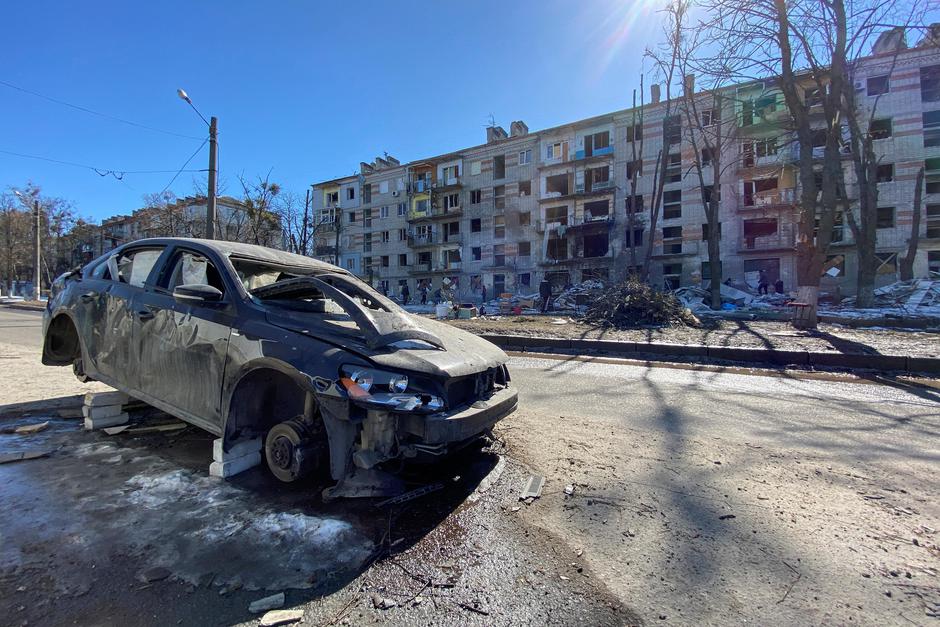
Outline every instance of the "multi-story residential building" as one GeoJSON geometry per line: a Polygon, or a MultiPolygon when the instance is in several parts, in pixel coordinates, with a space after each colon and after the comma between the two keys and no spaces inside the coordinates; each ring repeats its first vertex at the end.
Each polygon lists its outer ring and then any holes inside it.
{"type": "MultiPolygon", "coordinates": [[[[484,284],[489,297],[504,292],[531,294],[544,277],[557,288],[588,279],[620,279],[629,271],[631,245],[639,263],[650,246],[653,284],[676,287],[710,279],[706,248],[707,226],[698,179],[691,171],[695,154],[677,104],[662,101],[655,85],[643,110],[628,109],[535,132],[517,120],[507,134],[500,126],[487,128],[487,143],[404,164],[388,156],[360,165],[359,174],[312,185],[315,212],[330,225],[318,232],[317,255],[353,271],[378,288],[397,295],[406,283],[414,299],[424,284],[433,292],[448,284],[462,301],[479,297],[484,284]],[[661,216],[654,233],[648,231],[656,165],[661,149],[667,152],[661,216]],[[631,195],[630,172],[640,167],[636,196],[631,195]],[[633,156],[642,137],[643,155],[633,156]]],[[[853,86],[865,111],[878,103],[871,132],[879,155],[878,284],[896,281],[898,261],[910,236],[915,175],[921,166],[927,167],[915,276],[940,271],[940,51],[933,42],[898,52],[879,50],[856,65],[853,86]]],[[[795,289],[798,185],[795,144],[787,123],[789,113],[774,79],[729,88],[725,112],[707,108],[712,95],[702,93],[705,121],[733,119],[733,139],[720,156],[725,168],[720,187],[721,280],[752,281],[761,270],[795,289]]],[[[851,230],[840,216],[829,254],[840,275],[825,281],[823,287],[853,294],[857,264],[851,230]]],[[[854,187],[849,152],[844,162],[850,198],[854,187]]],[[[817,93],[808,83],[802,94],[810,106],[817,93]]]]}

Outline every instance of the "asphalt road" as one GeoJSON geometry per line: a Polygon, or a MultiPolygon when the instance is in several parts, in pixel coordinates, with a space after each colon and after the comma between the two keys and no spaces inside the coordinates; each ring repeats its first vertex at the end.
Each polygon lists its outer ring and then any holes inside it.
{"type": "MultiPolygon", "coordinates": [[[[461,505],[480,476],[439,498],[429,514],[416,502],[399,534],[406,538],[404,553],[357,572],[328,586],[288,595],[288,606],[305,608],[310,625],[330,621],[342,610],[356,623],[443,624],[601,623],[722,624],[732,622],[920,624],[940,608],[937,583],[940,551],[933,531],[940,527],[936,478],[940,465],[940,391],[922,386],[872,384],[834,375],[833,380],[808,380],[802,374],[721,372],[628,365],[590,358],[512,356],[509,367],[520,394],[520,411],[496,429],[505,446],[506,469],[477,503],[461,505]],[[547,477],[542,498],[520,508],[516,495],[529,472],[547,477]],[[390,610],[375,610],[369,596],[375,591],[404,605],[390,610]],[[461,582],[452,588],[418,585],[426,580],[461,582]]],[[[54,499],[43,506],[31,492],[29,507],[59,521],[64,506],[105,525],[115,514],[82,513],[81,507],[100,500],[132,522],[136,506],[161,495],[160,530],[172,546],[176,529],[212,537],[212,521],[193,523],[190,503],[177,511],[165,503],[177,497],[164,486],[169,478],[184,497],[201,494],[203,441],[195,440],[185,455],[160,442],[142,441],[123,452],[98,448],[98,435],[83,434],[83,458],[52,457],[32,464],[66,464],[40,473],[54,499]],[[73,484],[55,484],[77,464],[93,465],[110,493],[97,497],[73,484]],[[106,463],[117,454],[134,461],[116,465],[106,463]]],[[[35,610],[28,618],[53,616],[52,624],[91,606],[90,623],[130,611],[109,601],[125,594],[159,625],[161,598],[173,597],[172,622],[230,623],[248,619],[244,607],[259,593],[237,592],[223,597],[193,582],[198,564],[179,562],[146,547],[114,556],[130,577],[146,566],[166,566],[173,574],[168,580],[124,591],[98,583],[35,610]]],[[[57,394],[67,386],[68,370],[38,366],[41,313],[0,308],[0,343],[19,356],[6,362],[14,383],[57,380],[57,394]]],[[[270,517],[296,516],[346,521],[366,539],[381,536],[361,508],[346,512],[305,505],[297,494],[268,499],[263,479],[250,477],[224,497],[270,517]]],[[[54,541],[45,546],[19,547],[39,560],[71,559],[54,541]]],[[[137,546],[121,524],[101,533],[108,546],[137,546]]],[[[41,567],[23,593],[34,603],[44,595],[41,567]]],[[[263,549],[244,557],[247,569],[267,564],[263,549]]],[[[65,447],[73,432],[64,424],[50,431],[65,447]]],[[[19,612],[17,595],[0,601],[19,612]]],[[[487,471],[494,462],[478,458],[474,463],[487,471]]],[[[0,389],[0,408],[9,401],[0,389]]]]}

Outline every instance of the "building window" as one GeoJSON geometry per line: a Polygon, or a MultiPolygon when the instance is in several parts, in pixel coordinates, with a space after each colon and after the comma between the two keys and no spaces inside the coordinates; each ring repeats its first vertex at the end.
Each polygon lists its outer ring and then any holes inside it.
{"type": "Polygon", "coordinates": [[[867,79],[867,96],[873,96],[885,94],[889,92],[889,77],[885,75],[883,76],[872,77],[867,79]]]}
{"type": "Polygon", "coordinates": [[[631,240],[631,234],[628,229],[625,234],[626,241],[626,245],[636,247],[643,245],[643,237],[644,229],[642,228],[633,229],[632,238],[631,240]]]}
{"type": "Polygon", "coordinates": [[[459,209],[459,193],[453,193],[445,195],[444,200],[444,207],[445,211],[447,211],[459,209]]]}
{"type": "Polygon", "coordinates": [[[625,209],[628,214],[644,211],[644,200],[642,195],[637,195],[633,196],[630,196],[625,199],[625,209]]]}
{"type": "Polygon", "coordinates": [[[609,130],[584,136],[584,153],[585,157],[592,156],[596,151],[606,149],[610,147],[610,135],[609,130]]]}
{"type": "Polygon", "coordinates": [[[494,238],[505,238],[505,216],[501,215],[496,215],[498,216],[494,216],[494,238]]]}
{"type": "Polygon", "coordinates": [[[415,202],[415,212],[417,213],[426,214],[429,209],[429,199],[422,199],[415,202]]]}
{"type": "Polygon", "coordinates": [[[705,203],[710,204],[714,195],[716,201],[720,203],[721,200],[720,188],[718,191],[715,191],[714,185],[709,185],[702,188],[705,203]]]}
{"type": "Polygon", "coordinates": [[[388,231],[382,231],[381,234],[381,241],[382,243],[386,243],[390,242],[390,232],[388,231]]]}
{"type": "Polygon", "coordinates": [[[664,287],[667,289],[675,289],[682,286],[681,285],[682,264],[663,264],[663,271],[664,287]]]}
{"type": "Polygon", "coordinates": [[[494,266],[505,266],[505,244],[497,244],[493,246],[494,263],[493,261],[494,266]]]}
{"type": "Polygon", "coordinates": [[[498,185],[493,188],[494,204],[494,209],[500,210],[505,208],[505,185],[498,185]]]}
{"type": "Polygon", "coordinates": [[[364,221],[364,227],[372,227],[372,209],[366,209],[363,211],[364,221]]]}
{"type": "Polygon", "coordinates": [[[531,180],[527,180],[525,181],[520,181],[518,184],[518,192],[521,197],[531,195],[531,180]]]}
{"type": "Polygon", "coordinates": [[[667,145],[678,144],[681,140],[681,116],[677,115],[664,118],[663,123],[663,133],[664,141],[667,145]]]}
{"type": "Polygon", "coordinates": [[[882,164],[877,166],[877,172],[876,179],[878,183],[892,182],[894,179],[894,164],[882,164]]]}
{"type": "Polygon", "coordinates": [[[878,229],[893,228],[895,224],[895,207],[879,207],[877,210],[877,215],[876,226],[878,229]]]}
{"type": "Polygon", "coordinates": [[[531,254],[531,243],[527,241],[523,241],[518,243],[518,257],[529,257],[531,254]]]}
{"type": "Polygon", "coordinates": [[[407,258],[407,254],[399,254],[398,257],[398,265],[402,267],[406,266],[408,265],[407,258]]]}
{"type": "Polygon", "coordinates": [[[325,198],[325,204],[332,205],[339,203],[339,192],[337,191],[326,193],[325,198]]]}
{"type": "Polygon", "coordinates": [[[470,195],[470,200],[471,204],[480,204],[482,196],[482,190],[471,190],[470,195]]]}
{"type": "Polygon", "coordinates": [[[471,221],[471,232],[477,233],[482,231],[481,224],[481,218],[472,218],[471,221]]]}
{"type": "MultiPolygon", "coordinates": [[[[349,223],[355,223],[356,219],[356,211],[352,211],[348,213],[348,217],[349,223]]],[[[333,222],[332,218],[327,222],[333,222]]]]}
{"type": "Polygon", "coordinates": [[[639,160],[628,163],[626,167],[626,176],[628,180],[632,180],[636,177],[642,176],[642,161],[639,160]]]}
{"type": "Polygon", "coordinates": [[[498,155],[493,158],[493,175],[494,179],[501,179],[505,178],[505,155],[498,155]]]}
{"type": "Polygon", "coordinates": [[[531,277],[530,273],[521,273],[517,275],[517,285],[521,288],[527,288],[531,286],[531,277]]]}
{"type": "Polygon", "coordinates": [[[637,124],[633,124],[626,127],[626,140],[629,142],[634,142],[642,140],[642,125],[638,123],[637,124]]]}
{"type": "Polygon", "coordinates": [[[804,103],[806,107],[811,107],[821,105],[823,100],[823,93],[818,86],[804,89],[804,103]]]}
{"type": "Polygon", "coordinates": [[[470,163],[470,175],[477,175],[481,174],[481,161],[474,161],[470,163]]]}
{"type": "Polygon", "coordinates": [[[940,204],[932,204],[926,206],[926,237],[930,239],[936,239],[940,238],[940,204]]]}
{"type": "Polygon", "coordinates": [[[371,203],[372,199],[372,187],[371,183],[363,185],[363,198],[365,203],[371,203]]]}
{"type": "Polygon", "coordinates": [[[872,139],[875,140],[890,138],[892,134],[892,122],[890,118],[880,119],[872,120],[869,129],[869,134],[872,139]]]}
{"type": "Polygon", "coordinates": [[[682,235],[682,226],[672,226],[668,227],[663,227],[662,231],[663,233],[663,239],[681,239],[682,235]]]}
{"type": "Polygon", "coordinates": [[[665,183],[673,183],[680,182],[682,178],[681,157],[681,153],[675,153],[668,155],[667,164],[665,171],[665,183]]]}
{"type": "Polygon", "coordinates": [[[720,109],[715,108],[711,109],[707,109],[702,111],[701,115],[701,119],[703,127],[707,127],[712,126],[720,122],[720,109]]]}
{"type": "Polygon", "coordinates": [[[523,165],[530,164],[532,160],[532,153],[531,149],[527,149],[519,152],[519,165],[523,165]]]}
{"type": "Polygon", "coordinates": [[[386,180],[385,181],[381,181],[379,184],[379,192],[380,194],[384,194],[388,193],[389,189],[389,182],[390,181],[386,180]]]}
{"type": "Polygon", "coordinates": [[[398,203],[397,208],[397,214],[399,217],[407,215],[406,214],[406,203],[401,202],[403,203],[398,203]]]}
{"type": "Polygon", "coordinates": [[[506,292],[505,281],[505,274],[493,274],[493,293],[497,296],[506,292]]]}
{"type": "Polygon", "coordinates": [[[519,212],[519,226],[529,226],[531,223],[531,212],[519,212]]]}
{"type": "Polygon", "coordinates": [[[546,146],[546,160],[557,160],[563,158],[563,146],[564,142],[556,142],[546,146]]]}
{"type": "Polygon", "coordinates": [[[674,190],[672,191],[667,191],[663,193],[663,219],[673,219],[681,217],[681,190],[674,190]]]}
{"type": "Polygon", "coordinates": [[[382,206],[380,209],[380,218],[387,218],[389,215],[389,207],[387,206],[382,206]]]}
{"type": "Polygon", "coordinates": [[[877,274],[894,274],[897,270],[897,253],[876,253],[877,263],[877,274]]]}
{"type": "Polygon", "coordinates": [[[385,255],[381,256],[381,266],[384,267],[389,267],[390,265],[390,258],[388,255],[385,255]]]}
{"type": "Polygon", "coordinates": [[[347,270],[354,271],[356,267],[355,260],[355,258],[347,258],[345,263],[346,267],[347,270]]]}
{"type": "Polygon", "coordinates": [[[445,182],[451,181],[455,181],[459,176],[459,165],[453,165],[451,166],[447,166],[442,169],[443,178],[445,182]]]}
{"type": "Polygon", "coordinates": [[[701,148],[701,166],[709,166],[714,161],[715,149],[713,148],[701,148]]]}
{"type": "Polygon", "coordinates": [[[940,101],[940,65],[936,65],[920,68],[920,82],[921,98],[923,102],[933,102],[940,101]]]}
{"type": "Polygon", "coordinates": [[[925,170],[927,174],[933,174],[940,173],[940,157],[933,158],[929,158],[925,159],[925,170]]]}
{"type": "Polygon", "coordinates": [[[405,241],[407,238],[407,232],[405,228],[399,228],[398,231],[399,237],[399,241],[405,241]]]}
{"type": "Polygon", "coordinates": [[[925,186],[925,190],[927,194],[940,194],[940,182],[932,182],[928,181],[925,186]]]}
{"type": "MultiPolygon", "coordinates": [[[[712,276],[710,262],[704,260],[701,264],[701,276],[702,280],[711,280],[712,276]]],[[[717,264],[719,269],[721,268],[721,261],[717,264]]],[[[722,272],[718,272],[719,278],[722,272]]]]}
{"type": "Polygon", "coordinates": [[[940,110],[936,111],[926,112],[922,114],[923,129],[924,129],[923,143],[924,147],[935,147],[940,146],[940,110]]]}
{"type": "Polygon", "coordinates": [[[347,200],[355,200],[355,188],[351,187],[350,187],[346,189],[347,194],[346,195],[347,200]]]}
{"type": "Polygon", "coordinates": [[[481,254],[481,247],[477,246],[471,248],[471,256],[473,261],[480,261],[482,257],[481,254]]]}
{"type": "Polygon", "coordinates": [[[940,250],[935,251],[927,251],[928,269],[929,274],[940,274],[940,250]]]}

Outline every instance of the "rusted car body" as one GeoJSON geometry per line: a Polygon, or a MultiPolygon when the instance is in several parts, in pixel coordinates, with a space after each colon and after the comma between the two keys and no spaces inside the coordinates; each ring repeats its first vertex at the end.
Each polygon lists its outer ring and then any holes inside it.
{"type": "Polygon", "coordinates": [[[491,343],[448,325],[411,315],[343,269],[301,256],[252,245],[179,238],[141,240],[121,247],[55,281],[44,317],[43,364],[72,366],[78,376],[97,379],[220,437],[226,450],[241,440],[263,437],[266,463],[276,477],[289,482],[326,468],[337,484],[325,492],[326,496],[394,495],[402,485],[387,469],[403,460],[433,459],[481,435],[516,408],[517,397],[506,366],[507,356],[491,343]]]}

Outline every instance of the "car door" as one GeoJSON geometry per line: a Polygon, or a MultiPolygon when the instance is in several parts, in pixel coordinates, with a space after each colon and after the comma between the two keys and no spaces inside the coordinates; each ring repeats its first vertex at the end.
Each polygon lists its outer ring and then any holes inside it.
{"type": "Polygon", "coordinates": [[[136,316],[133,306],[135,296],[143,292],[144,286],[166,247],[150,245],[146,246],[125,248],[118,251],[105,262],[106,266],[100,273],[103,289],[89,291],[80,295],[80,299],[86,302],[94,319],[92,327],[93,339],[89,356],[95,368],[105,379],[119,387],[132,390],[137,387],[137,351],[135,339],[136,316]]]}
{"type": "Polygon", "coordinates": [[[211,430],[221,424],[221,388],[231,326],[235,318],[234,292],[219,272],[219,265],[204,251],[188,247],[176,247],[166,258],[153,284],[140,294],[135,301],[139,323],[135,329],[139,351],[140,391],[175,408],[182,416],[211,430]],[[176,286],[194,284],[209,285],[222,291],[222,298],[217,302],[195,302],[174,298],[173,293],[176,286]]]}

